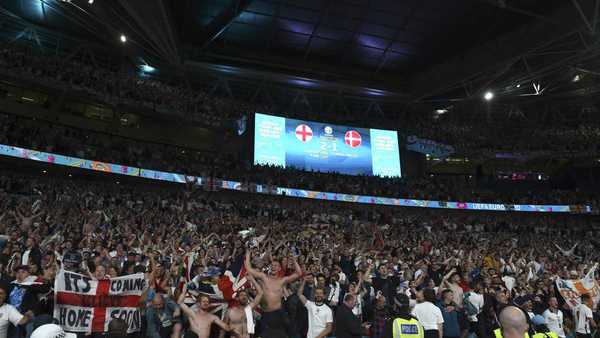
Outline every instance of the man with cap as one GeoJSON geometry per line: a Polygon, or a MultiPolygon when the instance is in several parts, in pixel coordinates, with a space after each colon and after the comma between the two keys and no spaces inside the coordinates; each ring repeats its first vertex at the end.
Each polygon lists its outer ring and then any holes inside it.
{"type": "Polygon", "coordinates": [[[558,338],[558,335],[554,332],[549,329],[547,325],[546,319],[543,316],[539,315],[535,315],[531,320],[531,322],[534,327],[535,334],[534,334],[532,338],[558,338]]]}
{"type": "Polygon", "coordinates": [[[397,294],[394,300],[394,306],[395,314],[386,324],[383,337],[388,338],[424,338],[424,329],[417,319],[410,314],[410,301],[407,295],[403,294],[397,294]]]}
{"type": "MultiPolygon", "coordinates": [[[[30,274],[28,265],[18,266],[16,270],[16,278],[10,285],[8,289],[8,303],[14,306],[19,311],[26,314],[31,317],[33,317],[38,314],[43,313],[42,304],[39,300],[38,295],[48,293],[50,290],[50,285],[44,282],[42,278],[30,274]]],[[[22,328],[21,330],[28,333],[32,331],[32,328],[29,324],[26,329],[22,328]]]]}
{"type": "Polygon", "coordinates": [[[5,286],[0,285],[0,338],[6,338],[8,331],[9,323],[15,326],[22,325],[26,324],[30,318],[29,316],[23,315],[12,305],[5,303],[7,296],[7,291],[5,286]]]}

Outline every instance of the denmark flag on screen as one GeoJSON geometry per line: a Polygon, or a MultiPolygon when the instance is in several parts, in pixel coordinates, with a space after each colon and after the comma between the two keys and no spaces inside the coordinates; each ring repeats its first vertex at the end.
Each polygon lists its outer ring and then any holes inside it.
{"type": "Polygon", "coordinates": [[[298,139],[302,142],[307,142],[311,140],[313,135],[312,129],[307,125],[303,124],[299,124],[295,130],[295,134],[298,139]]]}
{"type": "Polygon", "coordinates": [[[355,148],[361,145],[361,136],[358,132],[354,130],[350,130],[345,133],[345,143],[351,147],[351,148],[355,148]]]}

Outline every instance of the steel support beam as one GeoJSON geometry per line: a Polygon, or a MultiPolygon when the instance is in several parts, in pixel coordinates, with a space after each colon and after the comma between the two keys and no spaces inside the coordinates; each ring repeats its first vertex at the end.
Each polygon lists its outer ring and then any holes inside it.
{"type": "Polygon", "coordinates": [[[589,30],[589,31],[593,33],[595,31],[594,30],[590,22],[582,8],[579,3],[578,0],[572,0],[572,1],[580,16],[582,20],[586,26],[589,30]]]}
{"type": "Polygon", "coordinates": [[[240,14],[251,4],[253,0],[236,0],[228,7],[212,20],[204,30],[204,34],[200,43],[201,44],[200,51],[204,50],[227,29],[240,14]]]}
{"type": "Polygon", "coordinates": [[[321,12],[317,23],[314,26],[311,32],[306,44],[304,48],[304,57],[305,61],[307,59],[311,49],[312,39],[313,41],[314,36],[318,29],[321,25],[324,19],[328,16],[330,8],[331,8],[332,0],[328,0],[324,2],[324,7],[321,12]]]}
{"type": "MultiPolygon", "coordinates": [[[[462,55],[457,56],[414,77],[411,88],[413,88],[412,99],[416,101],[434,95],[438,94],[446,89],[464,82],[473,77],[473,74],[494,72],[498,67],[503,65],[506,61],[518,56],[522,56],[537,50],[567,35],[584,30],[584,34],[590,31],[583,25],[581,20],[575,20],[579,16],[572,4],[566,4],[547,16],[548,20],[538,20],[522,28],[493,40],[482,46],[475,47],[462,55]],[[548,21],[562,23],[559,25],[549,24],[548,21]]],[[[581,5],[583,12],[592,12],[594,4],[590,0],[581,5]]]]}
{"type": "Polygon", "coordinates": [[[375,71],[376,74],[380,72],[381,69],[385,64],[387,60],[387,56],[389,51],[409,22],[410,18],[412,18],[421,3],[420,1],[417,1],[411,8],[409,12],[405,18],[402,24],[396,30],[393,37],[389,42],[382,54],[381,58],[378,62],[378,65],[375,71]]]}

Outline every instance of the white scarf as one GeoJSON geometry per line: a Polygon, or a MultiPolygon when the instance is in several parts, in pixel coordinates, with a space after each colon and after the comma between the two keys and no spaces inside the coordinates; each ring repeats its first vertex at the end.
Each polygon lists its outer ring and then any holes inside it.
{"type": "Polygon", "coordinates": [[[250,334],[254,334],[255,332],[255,323],[254,323],[252,307],[249,305],[247,305],[244,309],[246,317],[247,328],[247,332],[250,334]]]}

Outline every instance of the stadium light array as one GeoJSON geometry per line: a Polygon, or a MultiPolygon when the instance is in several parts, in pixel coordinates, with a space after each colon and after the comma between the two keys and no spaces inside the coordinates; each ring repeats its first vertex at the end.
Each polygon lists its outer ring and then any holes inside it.
{"type": "Polygon", "coordinates": [[[493,99],[494,95],[491,91],[487,91],[484,96],[484,99],[487,101],[489,101],[493,99]]]}

